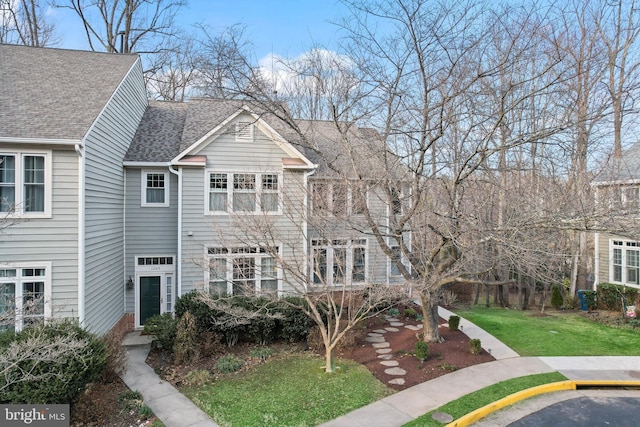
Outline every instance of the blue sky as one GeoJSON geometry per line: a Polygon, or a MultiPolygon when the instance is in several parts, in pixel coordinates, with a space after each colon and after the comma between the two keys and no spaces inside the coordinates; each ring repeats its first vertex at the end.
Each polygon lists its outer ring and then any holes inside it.
{"type": "MultiPolygon", "coordinates": [[[[308,50],[313,43],[329,48],[336,45],[339,37],[336,33],[337,27],[330,22],[339,19],[344,7],[333,0],[191,0],[189,6],[181,11],[178,17],[179,25],[187,28],[191,25],[200,23],[216,28],[221,28],[240,23],[246,26],[246,35],[253,43],[257,58],[262,58],[270,53],[289,58],[295,57],[308,50]]],[[[58,28],[63,35],[60,47],[75,49],[89,49],[79,19],[71,10],[57,10],[58,28]]]]}

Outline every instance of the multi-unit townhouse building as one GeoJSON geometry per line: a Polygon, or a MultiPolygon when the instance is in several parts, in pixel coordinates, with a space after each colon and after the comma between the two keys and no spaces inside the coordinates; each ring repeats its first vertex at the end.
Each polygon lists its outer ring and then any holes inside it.
{"type": "Polygon", "coordinates": [[[148,101],[138,56],[0,45],[0,227],[0,310],[9,313],[13,308],[12,326],[19,330],[28,322],[54,317],[75,317],[87,328],[100,334],[125,323],[140,328],[151,315],[173,311],[176,298],[196,288],[231,294],[248,291],[281,295],[296,287],[386,285],[403,281],[397,268],[380,248],[363,214],[383,228],[389,226],[389,214],[402,209],[402,203],[385,204],[388,199],[376,189],[382,164],[369,148],[380,142],[374,132],[351,125],[346,133],[338,132],[334,122],[296,121],[295,126],[256,104],[240,100],[194,99],[184,103],[148,101]],[[360,172],[353,168],[353,152],[346,156],[339,141],[346,134],[353,136],[355,152],[361,153],[360,172]]]}

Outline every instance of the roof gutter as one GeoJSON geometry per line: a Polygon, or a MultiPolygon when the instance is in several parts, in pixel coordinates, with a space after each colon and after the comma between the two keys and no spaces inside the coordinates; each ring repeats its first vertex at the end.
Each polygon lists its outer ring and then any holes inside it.
{"type": "Polygon", "coordinates": [[[83,145],[83,140],[71,139],[40,138],[31,138],[9,137],[0,137],[0,143],[17,143],[21,144],[44,145],[51,145],[70,146],[74,146],[83,145]]]}

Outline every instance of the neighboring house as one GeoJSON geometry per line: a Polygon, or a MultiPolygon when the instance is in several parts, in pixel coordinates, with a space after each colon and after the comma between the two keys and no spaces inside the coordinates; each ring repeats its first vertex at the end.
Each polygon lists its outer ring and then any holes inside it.
{"type": "Polygon", "coordinates": [[[619,284],[640,289],[640,231],[635,224],[640,213],[640,144],[636,143],[622,154],[621,159],[614,159],[609,167],[593,181],[592,185],[595,190],[597,207],[599,212],[603,213],[599,219],[599,223],[604,229],[616,230],[615,234],[610,232],[595,232],[595,280],[594,285],[605,282],[619,284]]]}
{"type": "MultiPolygon", "coordinates": [[[[36,296],[45,300],[34,316],[76,317],[93,332],[104,333],[128,316],[137,328],[154,314],[172,312],[177,297],[194,289],[233,294],[249,292],[285,294],[297,284],[308,287],[383,284],[403,281],[396,268],[380,248],[365,222],[363,207],[367,206],[379,227],[389,227],[389,209],[402,210],[400,201],[387,208],[376,171],[385,165],[376,160],[371,147],[381,143],[373,131],[352,127],[349,132],[361,157],[360,170],[352,169],[333,123],[299,120],[300,134],[271,113],[250,102],[235,100],[195,99],[185,103],[147,102],[139,58],[132,56],[0,45],[0,76],[5,90],[0,95],[0,193],[15,224],[3,230],[0,242],[0,304],[15,301],[18,307],[36,296]]],[[[19,312],[15,326],[20,329],[26,320],[19,312]]]]}
{"type": "Polygon", "coordinates": [[[25,323],[51,316],[78,318],[89,330],[102,333],[113,327],[124,315],[124,295],[122,279],[124,275],[124,219],[123,214],[124,182],[122,160],[148,104],[139,57],[132,55],[120,55],[7,45],[0,45],[0,208],[1,216],[15,223],[0,232],[0,303],[7,309],[14,300],[16,308],[15,327],[19,330],[25,323]],[[37,306],[25,312],[21,308],[31,300],[38,301],[37,306]]]}

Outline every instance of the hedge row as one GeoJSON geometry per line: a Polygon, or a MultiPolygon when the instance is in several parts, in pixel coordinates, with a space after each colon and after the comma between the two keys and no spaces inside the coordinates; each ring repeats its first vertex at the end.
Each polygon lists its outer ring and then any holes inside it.
{"type": "Polygon", "coordinates": [[[145,331],[150,334],[155,335],[164,349],[172,349],[178,321],[187,312],[194,316],[199,333],[206,332],[222,336],[229,347],[241,342],[255,342],[261,344],[267,344],[274,341],[299,342],[306,339],[309,329],[313,326],[312,322],[299,307],[305,302],[302,298],[288,297],[275,301],[264,297],[248,296],[218,297],[215,308],[210,307],[198,297],[198,293],[194,291],[184,295],[176,301],[175,312],[175,319],[170,315],[158,316],[148,319],[145,325],[145,331]]]}

